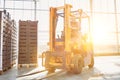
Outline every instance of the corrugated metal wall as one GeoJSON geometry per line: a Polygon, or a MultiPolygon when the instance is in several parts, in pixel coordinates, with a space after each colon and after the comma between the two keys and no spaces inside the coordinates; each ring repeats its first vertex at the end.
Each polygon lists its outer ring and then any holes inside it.
{"type": "MultiPolygon", "coordinates": [[[[115,15],[114,0],[92,0],[93,2],[93,24],[92,24],[94,44],[94,49],[95,53],[117,53],[118,50],[116,34],[116,28],[115,15]]],[[[40,48],[42,44],[47,44],[47,43],[49,39],[49,33],[48,35],[49,27],[49,7],[52,6],[60,6],[65,4],[63,3],[68,3],[73,5],[73,9],[76,9],[81,8],[90,15],[90,0],[55,0],[37,0],[37,20],[39,21],[38,26],[39,24],[38,31],[38,37],[39,43],[38,41],[39,48],[38,46],[39,50],[38,52],[40,52],[41,49],[40,48]]],[[[11,16],[17,20],[15,21],[19,21],[19,19],[24,20],[33,20],[34,18],[34,2],[31,0],[12,1],[6,0],[6,4],[5,6],[8,11],[13,15],[11,16]]],[[[120,0],[116,0],[117,11],[118,21],[118,26],[119,28],[120,26],[120,8],[119,3],[120,5],[120,0]]],[[[3,0],[1,0],[0,3],[0,8],[3,8],[3,0]]],[[[118,36],[118,37],[120,41],[120,36],[118,36]]],[[[118,31],[120,31],[120,30],[118,27],[118,31]]]]}

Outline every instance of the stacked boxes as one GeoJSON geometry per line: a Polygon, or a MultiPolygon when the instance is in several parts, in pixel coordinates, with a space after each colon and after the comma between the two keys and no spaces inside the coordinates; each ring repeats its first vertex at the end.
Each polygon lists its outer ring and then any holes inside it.
{"type": "Polygon", "coordinates": [[[19,56],[18,63],[19,64],[37,64],[37,27],[38,21],[19,21],[19,54],[18,58],[19,56]]]}
{"type": "MultiPolygon", "coordinates": [[[[0,71],[4,71],[7,70],[12,67],[11,63],[12,65],[12,58],[13,58],[16,56],[12,57],[12,42],[11,44],[12,40],[12,35],[16,35],[16,32],[12,32],[12,28],[15,23],[11,20],[10,14],[4,10],[5,11],[0,11],[0,71]],[[13,33],[15,34],[12,34],[13,33]]],[[[16,43],[16,41],[12,41],[15,43],[16,43]]],[[[16,55],[16,51],[14,54],[16,55]]]]}
{"type": "Polygon", "coordinates": [[[11,53],[12,53],[11,56],[11,65],[17,64],[16,63],[17,53],[16,55],[17,51],[17,30],[16,25],[14,20],[12,20],[12,25],[11,30],[12,28],[11,32],[12,30],[11,41],[12,39],[11,44],[11,48],[12,46],[11,53]]]}

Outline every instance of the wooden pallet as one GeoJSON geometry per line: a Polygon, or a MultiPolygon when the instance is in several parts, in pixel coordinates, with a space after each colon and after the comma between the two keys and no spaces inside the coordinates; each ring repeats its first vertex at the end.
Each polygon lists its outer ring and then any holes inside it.
{"type": "Polygon", "coordinates": [[[12,62],[11,66],[14,66],[16,63],[17,62],[12,62]]]}
{"type": "Polygon", "coordinates": [[[7,67],[2,70],[0,70],[0,75],[1,75],[6,71],[7,71],[13,67],[11,66],[9,67],[7,67]]]}
{"type": "Polygon", "coordinates": [[[26,68],[24,67],[28,68],[33,67],[38,67],[38,64],[18,64],[18,69],[22,68],[22,67],[26,68]]]}
{"type": "Polygon", "coordinates": [[[3,70],[0,70],[0,75],[4,74],[3,73],[3,70]]]}

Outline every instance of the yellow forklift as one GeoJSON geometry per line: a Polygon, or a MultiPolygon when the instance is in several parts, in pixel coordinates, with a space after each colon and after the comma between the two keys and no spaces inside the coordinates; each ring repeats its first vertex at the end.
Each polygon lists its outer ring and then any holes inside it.
{"type": "Polygon", "coordinates": [[[84,66],[89,66],[87,67],[92,68],[94,65],[94,58],[92,40],[90,36],[89,29],[90,28],[85,28],[89,30],[85,30],[88,32],[83,32],[85,31],[81,29],[85,27],[83,26],[81,26],[81,21],[82,23],[83,18],[87,18],[89,24],[89,16],[80,9],[76,11],[71,11],[72,6],[68,4],[67,4],[61,7],[51,7],[50,10],[50,21],[49,34],[50,36],[48,46],[49,44],[49,50],[42,53],[42,65],[47,69],[49,73],[53,72],[57,69],[63,69],[68,71],[74,73],[78,74],[81,73],[82,69],[84,66]]]}

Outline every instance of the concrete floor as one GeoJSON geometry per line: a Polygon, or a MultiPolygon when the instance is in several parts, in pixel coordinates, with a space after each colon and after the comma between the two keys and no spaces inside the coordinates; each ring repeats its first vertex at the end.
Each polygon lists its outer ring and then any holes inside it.
{"type": "MultiPolygon", "coordinates": [[[[60,73],[58,74],[53,77],[51,77],[43,80],[120,80],[120,56],[105,56],[103,57],[95,57],[95,65],[93,69],[89,69],[88,67],[85,67],[82,72],[82,73],[77,75],[65,72],[60,73]]],[[[0,75],[0,80],[32,80],[30,79],[35,80],[35,78],[39,78],[44,76],[48,73],[46,72],[45,72],[33,75],[30,76],[17,78],[16,76],[21,75],[28,73],[34,72],[40,70],[44,68],[40,66],[37,68],[32,67],[30,68],[22,68],[18,70],[15,67],[6,72],[2,75],[0,75]]]]}

